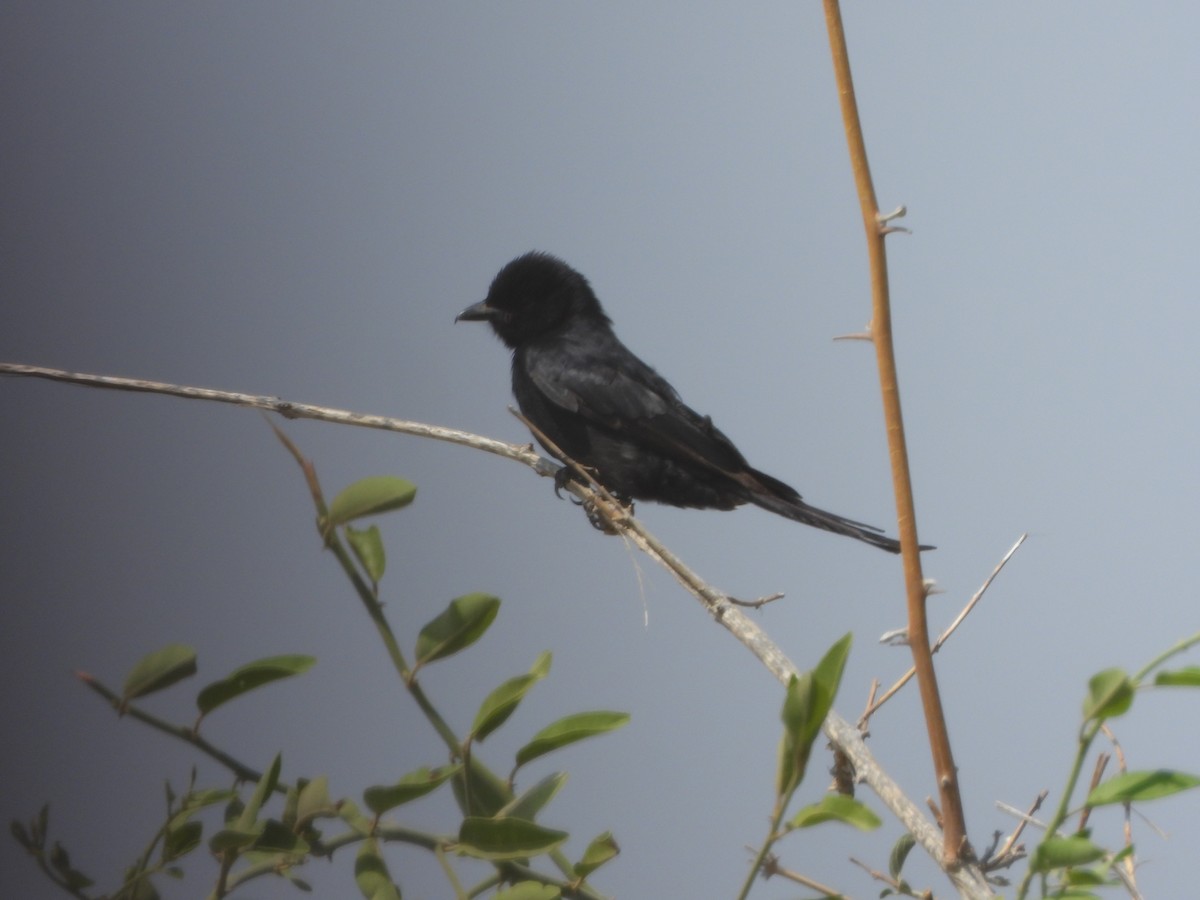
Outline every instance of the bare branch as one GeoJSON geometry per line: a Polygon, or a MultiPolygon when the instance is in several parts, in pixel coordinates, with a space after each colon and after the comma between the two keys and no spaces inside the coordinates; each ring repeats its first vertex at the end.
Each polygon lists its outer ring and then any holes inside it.
{"type": "Polygon", "coordinates": [[[130,378],[80,373],[44,367],[12,363],[0,363],[0,374],[35,377],[106,389],[160,394],[236,405],[274,412],[288,419],[309,419],[390,431],[452,443],[484,451],[526,464],[545,477],[553,476],[558,467],[536,454],[530,444],[514,445],[455,429],[416,422],[285,400],[271,396],[255,395],[130,378]]]}
{"type": "MultiPolygon", "coordinates": [[[[931,648],[931,654],[936,654],[944,644],[975,607],[988,589],[996,577],[1028,537],[1028,533],[1023,533],[1003,557],[983,583],[952,622],[939,636],[931,648]]],[[[909,681],[915,673],[915,667],[910,667],[904,675],[878,699],[870,703],[858,721],[859,729],[865,729],[871,716],[909,681]]]]}

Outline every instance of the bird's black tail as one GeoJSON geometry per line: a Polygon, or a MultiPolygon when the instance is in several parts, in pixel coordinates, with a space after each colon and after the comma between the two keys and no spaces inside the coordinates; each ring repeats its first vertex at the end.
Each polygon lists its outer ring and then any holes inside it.
{"type": "MultiPolygon", "coordinates": [[[[758,483],[746,494],[749,500],[760,507],[798,522],[835,533],[851,537],[893,553],[900,553],[900,545],[898,541],[883,534],[881,529],[809,505],[789,486],[763,473],[752,469],[758,483]]],[[[931,546],[921,545],[920,550],[935,549],[931,546]]]]}

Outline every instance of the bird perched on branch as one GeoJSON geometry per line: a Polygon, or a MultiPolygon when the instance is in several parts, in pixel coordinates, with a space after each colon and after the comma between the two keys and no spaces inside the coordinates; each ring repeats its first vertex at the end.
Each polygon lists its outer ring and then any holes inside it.
{"type": "Polygon", "coordinates": [[[596,479],[618,498],[651,501],[680,507],[730,509],[748,502],[795,521],[854,538],[896,554],[900,544],[874,527],[810,506],[792,487],[750,466],[734,444],[711,421],[686,405],[672,386],[632,352],[617,337],[592,288],[584,276],[553,255],[533,251],[511,261],[493,278],[486,299],[463,310],[455,321],[486,321],[512,352],[512,390],[523,415],[573,460],[593,470],[596,479]]]}

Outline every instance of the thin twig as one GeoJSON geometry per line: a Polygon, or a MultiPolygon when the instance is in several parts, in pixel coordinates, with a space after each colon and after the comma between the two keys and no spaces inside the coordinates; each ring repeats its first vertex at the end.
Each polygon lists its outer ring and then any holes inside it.
{"type": "Polygon", "coordinates": [[[1031,825],[1044,831],[1047,826],[1046,822],[1035,817],[1030,813],[1026,813],[1011,805],[1001,801],[995,801],[996,808],[1018,819],[1024,824],[1031,825]]]}
{"type": "Polygon", "coordinates": [[[45,367],[12,363],[0,363],[0,374],[34,377],[105,389],[160,394],[236,405],[271,411],[289,419],[310,419],[390,431],[452,443],[491,453],[526,464],[545,477],[552,477],[557,467],[537,454],[529,444],[514,445],[456,429],[346,410],[284,400],[278,397],[240,393],[131,378],[80,373],[45,367]]]}
{"type": "Polygon", "coordinates": [[[844,893],[800,873],[787,869],[779,864],[778,857],[773,854],[768,854],[761,867],[762,877],[768,879],[774,876],[778,876],[816,891],[826,897],[849,899],[844,893]]]}
{"type": "MultiPolygon", "coordinates": [[[[983,583],[952,622],[939,636],[931,648],[931,653],[935,655],[976,606],[997,576],[1028,537],[1028,533],[1023,533],[1003,557],[983,583]]],[[[915,667],[910,667],[905,674],[878,699],[868,705],[858,722],[860,729],[865,729],[871,716],[909,681],[915,673],[915,667]]]]}
{"type": "MultiPolygon", "coordinates": [[[[1126,882],[1135,900],[1140,900],[1141,895],[1136,886],[1136,873],[1137,861],[1134,853],[1130,852],[1122,861],[1126,882]]],[[[1104,724],[1100,730],[1110,742],[1117,760],[1118,771],[1123,774],[1128,771],[1126,758],[1122,747],[1115,734],[1108,725],[1104,724]]],[[[1123,834],[1125,847],[1133,849],[1134,845],[1132,831],[1132,805],[1130,801],[1123,802],[1123,834]]],[[[1142,814],[1141,819],[1162,838],[1166,839],[1166,834],[1142,814]]]]}
{"type": "MultiPolygon", "coordinates": [[[[261,773],[239,761],[210,743],[191,728],[171,724],[128,703],[114,691],[86,672],[76,672],[75,676],[88,687],[108,701],[119,714],[125,714],[159,731],[191,745],[233,773],[242,782],[257,782],[263,777],[261,773]]],[[[286,792],[286,785],[278,785],[276,791],[286,792]]]]}
{"type": "MultiPolygon", "coordinates": [[[[1111,758],[1110,754],[1102,752],[1097,755],[1088,791],[1089,796],[1099,784],[1111,758]]],[[[1077,830],[1081,832],[1086,828],[1091,812],[1091,807],[1085,803],[1080,812],[1080,818],[1077,830]]]]}
{"type": "Polygon", "coordinates": [[[1048,790],[1041,790],[1026,813],[1022,814],[1014,830],[997,853],[989,860],[985,861],[983,868],[987,871],[1010,866],[1018,859],[1024,856],[1023,846],[1017,843],[1026,825],[1041,806],[1048,795],[1048,790]]]}
{"type": "Polygon", "coordinates": [[[919,897],[925,900],[932,900],[932,892],[928,890],[919,893],[905,892],[904,887],[899,881],[887,874],[875,869],[855,857],[850,857],[850,862],[858,866],[868,873],[872,878],[887,885],[898,895],[919,897]]]}

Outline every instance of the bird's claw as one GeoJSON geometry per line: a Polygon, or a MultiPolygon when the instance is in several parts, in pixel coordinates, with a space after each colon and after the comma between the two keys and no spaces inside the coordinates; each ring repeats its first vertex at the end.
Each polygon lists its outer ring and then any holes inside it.
{"type": "MultiPolygon", "coordinates": [[[[599,504],[590,500],[578,501],[583,506],[589,522],[594,528],[606,534],[614,535],[619,533],[618,529],[613,525],[610,515],[606,515],[600,508],[599,504]]],[[[614,495],[613,499],[618,503],[625,515],[632,515],[634,506],[633,501],[614,495]]]]}
{"type": "Polygon", "coordinates": [[[554,473],[554,491],[557,498],[562,499],[561,492],[574,478],[574,474],[568,466],[562,466],[554,473]]]}
{"type": "Polygon", "coordinates": [[[608,519],[600,510],[595,503],[588,501],[581,501],[590,524],[596,529],[606,534],[616,534],[617,532],[608,519]]]}

